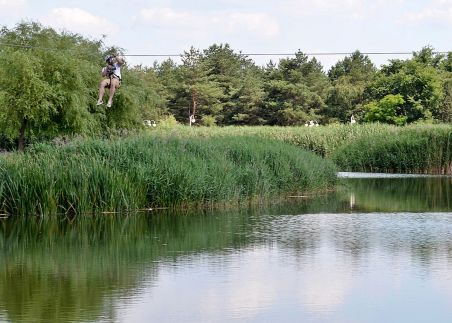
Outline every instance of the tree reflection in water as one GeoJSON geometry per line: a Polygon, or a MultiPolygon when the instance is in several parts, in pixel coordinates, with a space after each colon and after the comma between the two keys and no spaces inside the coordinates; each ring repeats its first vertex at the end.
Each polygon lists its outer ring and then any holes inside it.
{"type": "MultiPolygon", "coordinates": [[[[302,298],[308,303],[341,305],[339,301],[347,296],[343,289],[350,284],[354,277],[374,263],[376,256],[381,257],[384,264],[389,259],[409,259],[412,265],[427,274],[442,264],[452,263],[452,213],[430,213],[451,210],[451,178],[400,179],[362,179],[344,180],[341,190],[313,198],[293,198],[286,202],[263,207],[244,207],[240,209],[178,212],[168,211],[147,214],[86,216],[73,219],[56,217],[40,218],[11,218],[0,222],[1,269],[0,284],[0,316],[12,322],[114,321],[120,320],[116,307],[118,302],[132,302],[150,286],[158,286],[163,266],[189,266],[194,256],[205,255],[214,260],[209,270],[220,271],[229,267],[228,262],[238,254],[248,255],[252,249],[260,253],[260,257],[277,252],[280,256],[278,265],[286,271],[292,267],[294,276],[306,278],[302,291],[302,298]],[[337,294],[323,295],[317,291],[325,284],[338,287],[337,294]],[[354,197],[350,205],[351,193],[354,197]]],[[[269,282],[255,281],[257,285],[269,282]]]]}

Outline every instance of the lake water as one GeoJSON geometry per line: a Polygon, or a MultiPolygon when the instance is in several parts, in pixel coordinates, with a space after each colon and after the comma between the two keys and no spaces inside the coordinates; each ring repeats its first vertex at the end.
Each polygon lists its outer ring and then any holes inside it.
{"type": "Polygon", "coordinates": [[[24,219],[4,219],[0,221],[0,321],[11,322],[452,322],[452,177],[359,176],[355,174],[342,174],[340,189],[336,192],[310,198],[292,198],[286,202],[263,207],[243,207],[239,210],[186,212],[178,213],[163,211],[125,216],[104,215],[78,218],[24,219]]]}

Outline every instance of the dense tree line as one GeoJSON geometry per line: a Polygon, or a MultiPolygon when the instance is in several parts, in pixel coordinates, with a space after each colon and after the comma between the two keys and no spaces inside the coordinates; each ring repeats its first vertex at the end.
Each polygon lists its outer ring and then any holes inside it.
{"type": "Polygon", "coordinates": [[[312,119],[322,124],[349,122],[352,115],[361,122],[371,122],[375,121],[399,125],[420,121],[439,122],[448,122],[452,120],[452,52],[447,55],[436,54],[432,48],[426,47],[414,53],[412,58],[405,60],[392,60],[378,70],[368,57],[357,51],[339,61],[326,72],[320,62],[300,52],[295,53],[294,57],[281,59],[277,65],[271,62],[264,67],[258,67],[248,58],[236,53],[227,45],[213,45],[202,52],[192,49],[182,55],[182,64],[178,65],[170,60],[154,66],[153,71],[161,82],[165,91],[165,105],[170,113],[180,122],[186,122],[189,111],[197,115],[203,124],[233,125],[301,125],[312,119]]]}
{"type": "Polygon", "coordinates": [[[22,148],[25,141],[79,133],[100,134],[114,130],[141,127],[144,119],[160,120],[173,117],[181,123],[187,123],[191,114],[199,125],[301,125],[312,119],[322,124],[349,122],[352,115],[360,122],[381,122],[401,125],[419,121],[452,122],[452,53],[445,55],[435,53],[433,48],[425,47],[406,60],[395,59],[378,69],[368,57],[357,51],[339,61],[326,72],[318,60],[309,57],[300,51],[275,63],[271,61],[265,66],[258,66],[248,57],[236,52],[227,44],[215,44],[204,50],[191,48],[181,55],[181,64],[170,59],[150,66],[125,66],[123,73],[124,84],[115,99],[113,108],[107,111],[95,106],[97,90],[105,55],[122,53],[121,48],[106,48],[101,40],[93,40],[67,32],[60,33],[36,23],[21,23],[10,29],[3,27],[0,31],[0,135],[4,140],[17,141],[22,148]]]}

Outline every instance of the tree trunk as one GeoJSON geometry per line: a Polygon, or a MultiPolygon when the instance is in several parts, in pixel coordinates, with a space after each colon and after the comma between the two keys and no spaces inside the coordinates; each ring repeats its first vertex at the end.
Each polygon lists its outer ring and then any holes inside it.
{"type": "Polygon", "coordinates": [[[25,132],[28,121],[27,118],[24,117],[22,120],[21,125],[19,132],[18,143],[18,150],[20,151],[24,151],[25,132]]]}
{"type": "Polygon", "coordinates": [[[192,95],[192,113],[193,117],[195,116],[197,104],[197,97],[195,92],[193,90],[192,95]]]}

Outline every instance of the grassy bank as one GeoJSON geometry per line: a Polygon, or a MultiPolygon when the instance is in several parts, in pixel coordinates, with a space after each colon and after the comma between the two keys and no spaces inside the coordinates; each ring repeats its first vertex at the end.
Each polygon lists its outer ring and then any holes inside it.
{"type": "Polygon", "coordinates": [[[397,134],[402,128],[389,125],[373,124],[366,124],[364,125],[335,125],[315,127],[292,127],[262,126],[250,127],[246,126],[222,127],[192,127],[180,126],[169,128],[153,128],[148,131],[152,136],[167,137],[190,138],[209,137],[234,137],[249,136],[281,141],[315,153],[323,157],[329,157],[335,151],[346,143],[352,142],[363,137],[376,135],[380,134],[385,135],[390,135],[397,134]]]}
{"type": "Polygon", "coordinates": [[[322,127],[241,127],[209,128],[194,128],[182,127],[169,130],[158,130],[152,133],[159,136],[173,136],[186,138],[193,137],[232,137],[246,135],[281,141],[314,152],[319,155],[334,161],[342,171],[392,172],[415,173],[452,174],[452,125],[414,125],[403,127],[379,124],[367,124],[363,125],[337,125],[322,127]]]}
{"type": "Polygon", "coordinates": [[[78,213],[133,210],[146,207],[202,204],[209,203],[236,202],[253,198],[288,193],[295,193],[325,189],[333,186],[335,182],[335,168],[333,163],[289,144],[253,137],[184,138],[168,136],[136,136],[114,141],[86,140],[60,147],[42,144],[31,148],[27,154],[9,154],[0,158],[0,203],[2,212],[15,215],[66,213],[78,213]]]}
{"type": "Polygon", "coordinates": [[[225,203],[245,201],[258,197],[321,190],[332,187],[335,181],[335,163],[341,171],[356,171],[452,174],[452,125],[416,125],[405,127],[372,124],[368,125],[342,125],[323,127],[239,127],[213,128],[193,127],[155,128],[141,135],[132,135],[125,139],[107,140],[85,139],[76,140],[64,145],[38,144],[29,148],[26,154],[9,153],[0,157],[0,211],[14,215],[136,210],[143,208],[225,203]],[[317,155],[323,156],[331,161],[324,160],[317,155]]]}

